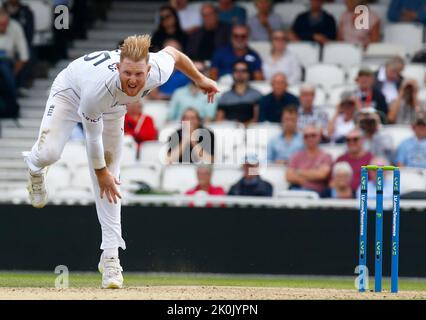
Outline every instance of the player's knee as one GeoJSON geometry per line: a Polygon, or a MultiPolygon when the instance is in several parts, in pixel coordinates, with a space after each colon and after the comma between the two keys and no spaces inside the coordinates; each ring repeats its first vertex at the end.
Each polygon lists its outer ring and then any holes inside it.
{"type": "Polygon", "coordinates": [[[49,147],[46,146],[40,150],[40,154],[39,159],[43,166],[47,166],[52,164],[60,159],[61,153],[61,151],[55,148],[49,147]]]}

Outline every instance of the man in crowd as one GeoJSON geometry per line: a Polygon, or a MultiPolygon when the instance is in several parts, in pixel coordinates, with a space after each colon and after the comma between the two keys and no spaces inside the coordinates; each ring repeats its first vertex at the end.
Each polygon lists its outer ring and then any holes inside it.
{"type": "Polygon", "coordinates": [[[236,0],[219,0],[218,3],[219,17],[220,21],[222,21],[231,24],[246,24],[247,16],[247,14],[246,9],[236,4],[235,5],[236,0]]]}
{"type": "Polygon", "coordinates": [[[297,97],[287,92],[288,85],[287,78],[284,73],[277,72],[271,79],[272,92],[267,95],[262,97],[259,102],[259,122],[263,121],[267,121],[276,123],[280,122],[282,110],[291,105],[298,105],[299,101],[297,97]]]}
{"type": "Polygon", "coordinates": [[[231,34],[231,44],[223,47],[216,50],[214,54],[211,62],[210,77],[215,80],[224,75],[232,73],[232,68],[236,61],[244,61],[248,64],[250,79],[255,80],[263,80],[262,65],[261,59],[257,52],[256,52],[248,46],[249,32],[249,28],[244,25],[234,25],[231,34]]]}
{"type": "Polygon", "coordinates": [[[380,67],[376,75],[375,82],[375,86],[385,97],[387,104],[389,104],[397,98],[399,91],[401,85],[403,81],[402,70],[404,69],[405,63],[401,57],[397,56],[390,59],[386,62],[384,66],[380,67]]]}
{"type": "Polygon", "coordinates": [[[321,129],[315,126],[306,126],[303,132],[304,144],[304,149],[296,153],[291,157],[286,174],[287,181],[290,183],[290,189],[301,190],[308,190],[315,191],[319,194],[325,191],[328,185],[328,179],[331,171],[332,159],[330,155],[320,149],[319,144],[321,140],[321,129]]]}
{"type": "Polygon", "coordinates": [[[345,199],[351,199],[355,197],[355,193],[351,186],[351,183],[353,175],[353,170],[351,166],[348,162],[343,161],[335,163],[333,167],[331,176],[330,187],[326,191],[320,196],[324,198],[345,199]]]}
{"type": "Polygon", "coordinates": [[[282,29],[283,23],[281,16],[273,12],[273,4],[272,0],[255,0],[255,5],[257,10],[256,14],[248,19],[248,24],[250,28],[251,32],[250,37],[252,41],[269,41],[273,31],[276,30],[282,29]]]}
{"type": "Polygon", "coordinates": [[[388,17],[389,21],[394,22],[418,22],[426,24],[426,11],[425,2],[422,0],[392,0],[388,8],[388,17]]]}
{"type": "Polygon", "coordinates": [[[287,165],[291,157],[297,152],[303,149],[303,139],[302,134],[298,131],[297,126],[298,113],[296,106],[289,106],[283,110],[281,118],[282,133],[277,136],[273,138],[269,141],[268,146],[267,152],[268,156],[267,158],[269,162],[287,165]]]}

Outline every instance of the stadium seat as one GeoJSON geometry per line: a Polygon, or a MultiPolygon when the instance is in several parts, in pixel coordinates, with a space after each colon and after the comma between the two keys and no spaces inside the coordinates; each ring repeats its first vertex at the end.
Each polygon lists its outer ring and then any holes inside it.
{"type": "Polygon", "coordinates": [[[178,192],[183,194],[190,189],[195,187],[197,185],[196,170],[195,165],[171,165],[164,168],[161,186],[164,191],[174,192],[178,192]]]}
{"type": "Polygon", "coordinates": [[[384,31],[384,42],[388,43],[392,43],[404,45],[406,50],[407,50],[408,54],[412,54],[421,48],[423,41],[423,34],[424,30],[423,25],[414,23],[392,23],[386,25],[384,31]]]}
{"type": "Polygon", "coordinates": [[[223,85],[225,85],[232,86],[233,82],[232,74],[223,74],[218,80],[218,84],[223,85]]]}
{"type": "Polygon", "coordinates": [[[321,144],[320,146],[321,150],[322,150],[332,156],[333,161],[335,161],[339,156],[343,155],[346,151],[346,145],[344,144],[339,144],[330,143],[326,144],[321,144]]]}
{"type": "Polygon", "coordinates": [[[69,205],[79,204],[86,205],[95,202],[94,196],[90,188],[86,187],[79,187],[74,186],[70,187],[59,187],[55,193],[55,197],[50,200],[54,203],[57,204],[64,202],[69,205]]]}
{"type": "Polygon", "coordinates": [[[318,193],[314,191],[296,190],[284,190],[277,193],[277,197],[282,198],[300,200],[301,202],[298,203],[304,202],[303,201],[304,200],[318,200],[320,199],[318,193]]]}
{"type": "Polygon", "coordinates": [[[268,81],[251,81],[250,84],[251,87],[259,91],[262,95],[266,95],[272,92],[272,88],[270,82],[268,81]]]}
{"type": "Polygon", "coordinates": [[[328,93],[328,99],[327,103],[329,106],[334,108],[340,102],[342,93],[345,91],[353,91],[357,88],[356,87],[355,85],[349,85],[345,84],[345,85],[338,86],[331,89],[328,93]]]}
{"type": "Polygon", "coordinates": [[[151,164],[143,164],[139,163],[139,164],[131,166],[123,166],[121,170],[120,176],[121,184],[122,188],[128,190],[133,189],[131,190],[137,189],[137,182],[144,182],[154,189],[158,189],[160,186],[160,177],[161,171],[155,163],[151,164]]]}
{"type": "Polygon", "coordinates": [[[401,179],[400,183],[401,183],[400,189],[402,194],[408,193],[414,191],[426,191],[426,178],[425,171],[417,168],[403,167],[400,170],[401,179]]]}
{"type": "Polygon", "coordinates": [[[58,164],[65,164],[71,171],[75,170],[77,166],[87,164],[87,158],[85,144],[82,142],[72,141],[68,141],[65,146],[58,164]]]}
{"type": "Polygon", "coordinates": [[[90,188],[92,191],[92,184],[90,176],[90,173],[88,165],[81,165],[77,167],[73,173],[71,181],[71,186],[73,187],[77,187],[90,188]]]}
{"type": "Polygon", "coordinates": [[[159,133],[159,135],[158,140],[162,142],[167,142],[170,136],[171,135],[181,127],[181,122],[179,121],[172,121],[174,122],[169,122],[162,127],[159,133]]]}
{"type": "Polygon", "coordinates": [[[405,58],[407,54],[407,50],[402,44],[396,43],[389,43],[381,42],[379,43],[373,43],[369,44],[364,53],[363,59],[364,63],[377,63],[381,64],[388,59],[394,56],[399,56],[405,58]]]}
{"type": "Polygon", "coordinates": [[[319,63],[320,55],[320,47],[318,43],[306,41],[302,41],[300,42],[292,42],[287,45],[287,49],[296,55],[303,66],[305,68],[311,65],[319,63]]]}
{"type": "Polygon", "coordinates": [[[301,13],[305,12],[308,8],[305,4],[296,2],[291,2],[293,3],[279,3],[275,4],[274,8],[274,12],[279,15],[280,15],[283,21],[284,25],[284,26],[289,27],[292,25],[297,16],[301,13]]]}
{"type": "Polygon", "coordinates": [[[233,165],[235,166],[229,166],[215,165],[213,169],[211,184],[215,186],[221,186],[225,192],[228,192],[231,186],[236,183],[242,178],[243,174],[242,168],[239,166],[233,165]]]}
{"type": "MultiPolygon", "coordinates": [[[[327,102],[327,95],[323,88],[317,86],[315,92],[314,104],[318,106],[322,106],[326,104],[327,102]]],[[[300,89],[301,85],[294,85],[288,87],[288,92],[296,96],[299,96],[300,92],[300,89]]]]}
{"type": "Polygon", "coordinates": [[[168,101],[163,101],[145,100],[143,106],[143,112],[148,115],[149,115],[153,118],[156,128],[162,128],[165,124],[167,120],[168,110],[169,104],[168,106],[168,101]]]}
{"type": "Polygon", "coordinates": [[[259,145],[266,147],[270,140],[278,135],[283,132],[280,123],[262,122],[258,123],[254,123],[249,125],[246,131],[246,143],[248,147],[255,147],[259,145]]]}
{"type": "Polygon", "coordinates": [[[400,125],[394,124],[392,125],[383,125],[381,130],[382,130],[384,134],[387,134],[391,136],[393,141],[393,144],[395,151],[402,141],[414,135],[410,125],[400,125]]]}
{"type": "Polygon", "coordinates": [[[141,146],[139,157],[139,162],[142,163],[150,163],[165,164],[166,155],[167,155],[168,144],[158,141],[145,141],[141,146]]]}
{"type": "Polygon", "coordinates": [[[422,102],[422,105],[426,105],[426,88],[423,88],[419,90],[418,94],[418,98],[421,104],[422,102]]]}
{"type": "Polygon", "coordinates": [[[306,82],[319,86],[326,90],[330,90],[332,87],[343,84],[345,79],[345,74],[343,70],[339,67],[335,65],[329,64],[318,64],[310,66],[306,69],[306,82]]]}
{"type": "Polygon", "coordinates": [[[363,54],[363,49],[358,45],[342,42],[330,42],[325,44],[323,50],[323,63],[332,64],[336,64],[340,66],[345,69],[355,65],[359,65],[361,63],[363,54]]]}
{"type": "Polygon", "coordinates": [[[324,10],[333,16],[337,24],[339,23],[341,16],[346,10],[346,8],[345,4],[341,3],[325,3],[323,7],[323,11],[324,10]]]}
{"type": "Polygon", "coordinates": [[[263,179],[269,182],[273,185],[273,192],[274,196],[276,196],[282,191],[287,190],[288,187],[288,183],[285,177],[286,177],[286,167],[282,165],[269,164],[266,166],[260,166],[260,174],[263,179]]]}
{"type": "Polygon", "coordinates": [[[46,183],[48,190],[49,194],[55,194],[59,188],[67,187],[70,185],[71,179],[72,174],[65,164],[60,164],[56,163],[49,167],[46,179],[46,183]]]}
{"type": "Polygon", "coordinates": [[[264,61],[270,56],[271,52],[271,43],[268,41],[253,41],[249,42],[249,47],[258,53],[263,61],[264,61]]]}
{"type": "Polygon", "coordinates": [[[123,145],[122,150],[120,165],[131,165],[135,163],[136,161],[137,154],[137,150],[136,146],[127,145],[123,145]]]}
{"type": "Polygon", "coordinates": [[[402,74],[406,79],[409,78],[414,79],[416,80],[419,87],[420,88],[426,87],[425,86],[425,75],[426,69],[424,65],[419,63],[414,64],[414,63],[410,64],[405,65],[404,70],[403,68],[402,74]]]}
{"type": "Polygon", "coordinates": [[[248,18],[256,14],[256,9],[254,3],[255,2],[249,1],[237,1],[237,5],[246,9],[247,16],[248,18]]]}

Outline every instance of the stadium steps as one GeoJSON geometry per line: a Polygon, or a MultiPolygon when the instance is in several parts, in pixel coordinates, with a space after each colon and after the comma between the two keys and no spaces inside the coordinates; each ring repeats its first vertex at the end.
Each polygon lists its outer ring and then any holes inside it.
{"type": "MultiPolygon", "coordinates": [[[[16,128],[17,126],[21,127],[30,128],[34,128],[38,129],[40,125],[40,121],[38,119],[26,118],[22,118],[18,119],[17,124],[14,120],[8,119],[6,119],[2,121],[2,127],[5,128],[16,128]]],[[[0,147],[2,144],[2,139],[0,139],[0,147]]]]}
{"type": "Polygon", "coordinates": [[[25,168],[24,168],[17,170],[1,169],[0,167],[0,175],[2,178],[2,179],[10,181],[23,181],[27,180],[27,172],[25,168]]]}
{"type": "Polygon", "coordinates": [[[23,127],[21,128],[9,128],[3,132],[3,138],[28,139],[34,139],[38,136],[39,130],[35,128],[27,128],[23,127]]]}

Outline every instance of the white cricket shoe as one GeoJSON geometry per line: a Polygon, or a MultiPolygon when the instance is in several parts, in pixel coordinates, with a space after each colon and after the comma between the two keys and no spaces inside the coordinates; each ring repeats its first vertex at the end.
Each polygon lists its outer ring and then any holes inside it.
{"type": "Polygon", "coordinates": [[[102,288],[107,289],[119,289],[123,287],[123,279],[122,272],[123,270],[121,266],[118,258],[114,258],[108,259],[101,256],[101,259],[98,265],[98,269],[101,274],[102,272],[102,288]]]}
{"type": "Polygon", "coordinates": [[[47,168],[45,168],[39,173],[35,173],[28,169],[28,175],[29,177],[27,189],[29,194],[30,201],[33,207],[38,208],[43,208],[48,201],[48,195],[47,190],[45,185],[45,181],[47,172],[47,168]]]}

